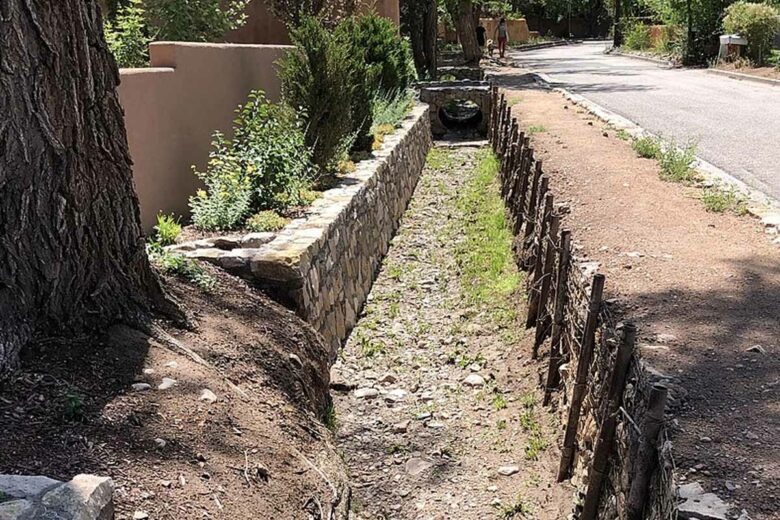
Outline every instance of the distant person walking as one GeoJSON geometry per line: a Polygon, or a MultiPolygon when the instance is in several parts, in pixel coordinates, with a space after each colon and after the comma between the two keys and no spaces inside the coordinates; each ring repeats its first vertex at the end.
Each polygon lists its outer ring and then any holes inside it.
{"type": "Polygon", "coordinates": [[[505,18],[501,18],[497,27],[495,31],[494,35],[497,39],[499,52],[499,57],[504,59],[508,37],[508,30],[507,23],[505,18]]]}

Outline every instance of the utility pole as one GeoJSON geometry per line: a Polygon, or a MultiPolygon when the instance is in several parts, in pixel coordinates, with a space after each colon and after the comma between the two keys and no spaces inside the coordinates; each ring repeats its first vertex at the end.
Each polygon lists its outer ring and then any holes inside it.
{"type": "Polygon", "coordinates": [[[623,36],[621,26],[621,0],[614,0],[614,15],[613,38],[613,47],[617,48],[618,47],[622,46],[623,40],[623,36]]]}

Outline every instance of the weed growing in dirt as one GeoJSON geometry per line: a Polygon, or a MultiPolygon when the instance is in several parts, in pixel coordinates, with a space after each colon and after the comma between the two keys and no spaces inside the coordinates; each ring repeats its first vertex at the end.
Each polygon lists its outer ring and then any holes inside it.
{"type": "Polygon", "coordinates": [[[621,130],[617,130],[616,135],[618,138],[624,141],[629,141],[631,137],[629,133],[625,130],[623,129],[619,129],[621,130]]]}
{"type": "Polygon", "coordinates": [[[390,302],[390,304],[388,310],[388,317],[393,320],[397,318],[400,314],[400,304],[397,302],[390,302]]]}
{"type": "Polygon", "coordinates": [[[681,149],[677,147],[671,141],[664,146],[658,159],[659,164],[661,168],[661,179],[668,181],[689,184],[697,180],[698,175],[692,167],[695,160],[696,152],[696,145],[690,141],[685,147],[681,149]]]}
{"type": "Polygon", "coordinates": [[[461,272],[462,286],[465,296],[475,304],[491,311],[493,319],[500,324],[512,324],[516,318],[516,306],[511,297],[519,287],[520,279],[512,257],[512,234],[506,223],[504,206],[499,194],[497,182],[498,162],[494,154],[487,148],[478,153],[477,166],[458,196],[457,204],[463,219],[459,222],[462,239],[456,246],[456,260],[461,272]]]}
{"type": "Polygon", "coordinates": [[[722,213],[729,211],[741,216],[747,214],[747,202],[744,196],[733,188],[726,189],[714,188],[707,188],[702,191],[701,199],[707,211],[718,213],[722,213]]]}
{"type": "Polygon", "coordinates": [[[337,414],[336,409],[333,404],[330,404],[325,411],[325,414],[323,420],[324,425],[332,432],[334,433],[338,430],[338,425],[337,414]]]}
{"type": "Polygon", "coordinates": [[[546,127],[545,127],[541,125],[533,125],[528,128],[528,132],[529,134],[542,133],[547,131],[546,127]]]}
{"type": "Polygon", "coordinates": [[[657,138],[650,136],[646,136],[635,140],[632,144],[632,148],[640,157],[654,159],[660,157],[662,150],[661,142],[657,138]]]}
{"type": "Polygon", "coordinates": [[[357,342],[363,357],[369,358],[386,353],[386,346],[380,342],[375,342],[359,332],[356,337],[357,342]]]}
{"type": "Polygon", "coordinates": [[[71,421],[83,421],[85,409],[84,396],[78,392],[70,391],[66,393],[63,413],[64,419],[71,421]]]}
{"type": "Polygon", "coordinates": [[[180,276],[189,282],[194,284],[202,290],[207,292],[212,290],[216,284],[216,279],[209,275],[199,263],[180,254],[171,252],[162,248],[159,243],[155,242],[147,246],[147,251],[151,262],[166,274],[180,276]]]}
{"type": "Polygon", "coordinates": [[[429,152],[426,161],[427,166],[432,169],[441,171],[453,167],[455,164],[455,160],[448,148],[434,147],[429,152]]]}
{"type": "Polygon", "coordinates": [[[498,518],[502,520],[513,520],[519,516],[529,518],[532,513],[532,509],[519,494],[515,502],[511,504],[497,504],[496,506],[498,510],[498,518]]]}
{"type": "Polygon", "coordinates": [[[522,102],[522,97],[520,96],[513,96],[509,98],[507,102],[507,106],[511,108],[521,102],[522,102]]]}
{"type": "Polygon", "coordinates": [[[525,448],[525,455],[528,460],[538,460],[539,455],[549,447],[549,442],[539,433],[534,433],[531,437],[528,444],[525,448]]]}
{"type": "Polygon", "coordinates": [[[501,419],[497,420],[496,426],[498,430],[505,430],[507,427],[507,421],[504,419],[501,419]]]}
{"type": "Polygon", "coordinates": [[[507,402],[505,397],[502,393],[498,392],[493,395],[492,403],[493,407],[498,411],[502,410],[507,408],[507,402]]]}
{"type": "Polygon", "coordinates": [[[173,245],[182,231],[182,227],[176,218],[172,215],[157,214],[157,224],[154,228],[156,236],[156,242],[163,246],[173,245]]]}
{"type": "Polygon", "coordinates": [[[481,353],[471,356],[465,353],[461,349],[457,348],[448,354],[447,362],[450,364],[454,364],[463,369],[465,369],[473,364],[477,364],[481,366],[487,365],[484,357],[481,353]]]}

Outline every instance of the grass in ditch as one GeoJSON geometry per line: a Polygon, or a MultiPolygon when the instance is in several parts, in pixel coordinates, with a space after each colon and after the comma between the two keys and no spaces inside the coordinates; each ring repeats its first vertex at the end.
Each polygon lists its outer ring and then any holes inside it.
{"type": "Polygon", "coordinates": [[[699,180],[699,175],[693,167],[696,157],[696,144],[692,142],[687,143],[684,148],[680,148],[671,140],[666,141],[653,136],[644,136],[632,142],[632,148],[641,157],[655,159],[658,163],[661,169],[659,176],[663,181],[691,184],[699,180]]]}
{"type": "Polygon", "coordinates": [[[450,149],[441,147],[434,147],[429,152],[426,160],[426,164],[430,169],[441,171],[446,170],[455,166],[455,161],[450,149]]]}
{"type": "Polygon", "coordinates": [[[516,310],[510,296],[519,288],[520,276],[514,264],[511,247],[513,235],[506,222],[504,206],[500,196],[497,176],[499,163],[492,151],[483,148],[478,154],[476,166],[458,197],[457,204],[463,219],[459,224],[463,238],[456,248],[456,258],[461,271],[462,283],[465,295],[476,304],[492,310],[498,324],[508,324],[516,318],[516,310]]]}

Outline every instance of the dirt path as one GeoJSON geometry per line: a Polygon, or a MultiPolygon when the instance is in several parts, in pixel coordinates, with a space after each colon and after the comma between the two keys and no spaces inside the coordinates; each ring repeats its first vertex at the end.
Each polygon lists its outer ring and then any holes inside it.
{"type": "Polygon", "coordinates": [[[748,512],[753,520],[780,519],[780,361],[780,250],[755,219],[707,212],[699,200],[700,190],[660,181],[656,161],[638,158],[629,145],[612,131],[558,94],[539,89],[519,86],[518,72],[505,69],[500,82],[511,87],[515,114],[524,129],[534,128],[532,139],[538,157],[542,158],[558,202],[568,204],[571,213],[564,223],[578,240],[579,253],[599,262],[607,278],[607,292],[640,326],[643,353],[673,387],[675,420],[672,426],[679,474],[688,481],[700,481],[707,491],[712,491],[748,512]]]}
{"type": "Polygon", "coordinates": [[[486,152],[471,148],[449,149],[435,148],[378,277],[364,314],[333,369],[333,381],[337,438],[355,486],[353,509],[358,519],[468,519],[507,518],[562,519],[570,512],[572,491],[564,486],[548,486],[557,463],[556,427],[539,403],[538,378],[529,362],[527,337],[518,337],[520,327],[515,323],[520,279],[512,264],[509,233],[504,226],[503,213],[486,152]]]}

